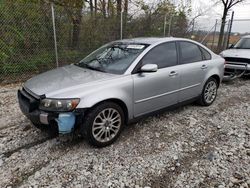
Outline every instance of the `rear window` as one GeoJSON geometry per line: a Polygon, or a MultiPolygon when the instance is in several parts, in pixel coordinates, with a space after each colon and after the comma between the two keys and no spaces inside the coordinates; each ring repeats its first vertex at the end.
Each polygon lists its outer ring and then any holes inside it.
{"type": "Polygon", "coordinates": [[[210,60],[211,58],[211,54],[205,49],[201,47],[200,48],[203,56],[203,60],[210,60]]]}

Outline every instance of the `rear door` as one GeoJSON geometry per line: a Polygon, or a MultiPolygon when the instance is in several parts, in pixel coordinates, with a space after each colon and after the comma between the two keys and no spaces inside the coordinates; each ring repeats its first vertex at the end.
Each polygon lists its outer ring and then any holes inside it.
{"type": "Polygon", "coordinates": [[[144,57],[138,65],[137,68],[139,71],[141,67],[146,64],[158,64],[158,71],[149,73],[142,73],[138,72],[132,75],[134,83],[134,113],[135,117],[169,106],[178,103],[178,90],[180,86],[180,76],[177,70],[177,50],[175,42],[167,42],[159,45],[150,50],[144,57]]]}
{"type": "Polygon", "coordinates": [[[179,41],[178,43],[180,58],[179,64],[180,62],[180,64],[178,69],[180,73],[180,102],[191,99],[200,95],[202,91],[203,87],[203,83],[206,76],[206,72],[208,71],[209,65],[209,57],[211,60],[211,55],[204,49],[198,45],[194,43],[187,41],[179,41]]]}

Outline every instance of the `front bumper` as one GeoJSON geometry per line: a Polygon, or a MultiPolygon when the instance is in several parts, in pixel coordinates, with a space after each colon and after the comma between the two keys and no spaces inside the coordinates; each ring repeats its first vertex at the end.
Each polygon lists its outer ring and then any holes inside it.
{"type": "Polygon", "coordinates": [[[22,90],[18,90],[18,98],[19,106],[24,115],[29,119],[35,124],[46,124],[48,125],[51,121],[55,120],[58,116],[58,114],[56,113],[50,113],[41,111],[38,107],[39,107],[40,99],[36,98],[23,89],[22,90]]]}
{"type": "Polygon", "coordinates": [[[228,70],[234,70],[247,71],[249,70],[250,72],[250,64],[245,63],[227,62],[225,65],[225,69],[228,70]]]}
{"type": "Polygon", "coordinates": [[[225,68],[223,80],[225,81],[229,81],[242,76],[248,74],[250,74],[250,64],[246,63],[236,62],[228,62],[225,64],[225,68]]]}
{"type": "MultiPolygon", "coordinates": [[[[33,96],[25,90],[23,88],[22,90],[18,90],[18,100],[20,108],[23,113],[33,124],[37,126],[38,124],[41,128],[42,125],[46,125],[57,126],[58,128],[58,119],[59,115],[63,112],[49,112],[43,111],[39,109],[40,100],[38,96],[33,96]]],[[[78,128],[82,122],[83,120],[84,109],[77,109],[73,111],[73,112],[76,118],[75,117],[75,122],[74,129],[78,128]]]]}

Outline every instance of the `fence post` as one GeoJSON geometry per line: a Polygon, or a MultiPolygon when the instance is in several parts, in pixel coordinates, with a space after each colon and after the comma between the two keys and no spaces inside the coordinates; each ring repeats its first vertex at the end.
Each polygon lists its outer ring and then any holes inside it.
{"type": "Polygon", "coordinates": [[[167,14],[166,12],[164,19],[164,38],[166,35],[166,24],[167,14]]]}
{"type": "Polygon", "coordinates": [[[228,20],[228,22],[225,26],[227,25],[227,31],[224,32],[223,41],[222,50],[226,49],[226,47],[228,36],[230,25],[231,20],[228,20]]]}
{"type": "Polygon", "coordinates": [[[54,40],[55,50],[56,62],[56,66],[59,67],[58,61],[58,57],[57,44],[56,34],[55,21],[54,9],[54,5],[55,4],[51,3],[52,18],[53,28],[54,40]]]}
{"type": "Polygon", "coordinates": [[[123,37],[123,12],[121,10],[121,16],[120,16],[121,18],[120,23],[121,21],[120,32],[120,37],[122,41],[123,37]]]}
{"type": "Polygon", "coordinates": [[[194,18],[192,25],[192,29],[191,36],[195,35],[194,34],[195,23],[195,19],[194,18]]]}
{"type": "Polygon", "coordinates": [[[231,17],[231,19],[229,29],[227,41],[226,48],[228,48],[230,38],[232,27],[234,16],[234,12],[233,10],[231,17]]]}
{"type": "Polygon", "coordinates": [[[172,20],[173,16],[171,15],[169,25],[168,36],[169,38],[171,34],[171,30],[172,20]]]}
{"type": "Polygon", "coordinates": [[[211,49],[213,50],[214,45],[214,41],[217,27],[217,21],[219,20],[216,19],[214,32],[213,35],[212,44],[211,49]]]}

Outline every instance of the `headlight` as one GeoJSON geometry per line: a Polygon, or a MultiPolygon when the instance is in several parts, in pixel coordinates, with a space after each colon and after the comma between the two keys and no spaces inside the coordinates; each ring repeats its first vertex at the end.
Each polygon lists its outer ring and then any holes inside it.
{"type": "Polygon", "coordinates": [[[80,101],[80,99],[45,99],[41,100],[39,108],[42,110],[49,111],[59,111],[61,112],[70,111],[74,110],[79,103],[80,101]]]}

